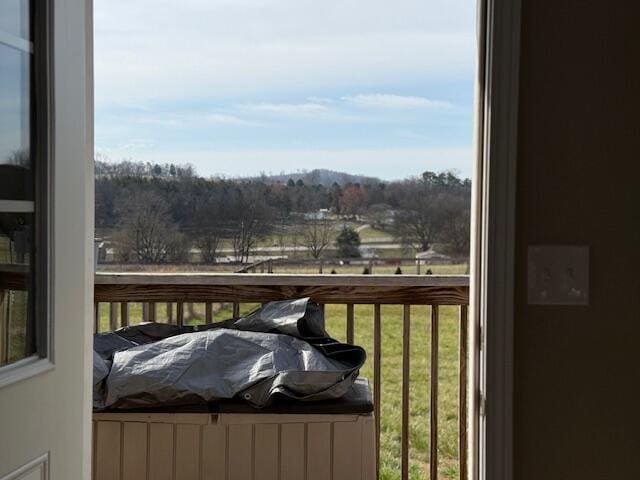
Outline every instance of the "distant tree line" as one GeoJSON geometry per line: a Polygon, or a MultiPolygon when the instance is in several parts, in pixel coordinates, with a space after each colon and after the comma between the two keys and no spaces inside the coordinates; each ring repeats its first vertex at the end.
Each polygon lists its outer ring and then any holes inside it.
{"type": "Polygon", "coordinates": [[[275,180],[265,176],[249,179],[201,178],[192,166],[130,162],[110,163],[96,161],[96,227],[113,233],[119,260],[144,263],[180,262],[186,260],[192,247],[199,248],[202,262],[215,263],[222,242],[232,248],[235,259],[245,263],[260,240],[270,236],[282,250],[293,241],[304,246],[311,257],[320,258],[332,243],[343,254],[356,255],[358,241],[346,230],[335,232],[335,221],[356,219],[368,222],[377,229],[385,230],[404,246],[426,251],[438,242],[451,254],[467,256],[469,249],[469,235],[471,182],[451,172],[425,172],[422,176],[398,181],[369,180],[365,183],[306,184],[302,179],[275,180]]]}

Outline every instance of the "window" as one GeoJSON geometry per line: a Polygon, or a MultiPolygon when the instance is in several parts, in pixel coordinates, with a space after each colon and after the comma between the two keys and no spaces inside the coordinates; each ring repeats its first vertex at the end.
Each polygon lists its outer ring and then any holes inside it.
{"type": "Polygon", "coordinates": [[[50,137],[48,71],[48,6],[46,1],[4,0],[0,3],[0,385],[6,381],[8,371],[16,371],[8,366],[19,367],[50,356],[49,339],[49,220],[50,137]]]}

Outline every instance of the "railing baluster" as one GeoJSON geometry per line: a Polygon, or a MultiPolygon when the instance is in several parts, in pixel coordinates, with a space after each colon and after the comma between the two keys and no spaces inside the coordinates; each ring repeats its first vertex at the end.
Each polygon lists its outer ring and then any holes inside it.
{"type": "Polygon", "coordinates": [[[410,305],[405,304],[403,310],[403,338],[402,361],[402,420],[401,443],[401,480],[408,480],[409,476],[409,397],[410,390],[409,388],[410,376],[410,305]]]}
{"type": "Polygon", "coordinates": [[[374,354],[373,363],[374,375],[373,379],[374,387],[374,410],[376,433],[376,450],[375,454],[376,458],[376,472],[379,472],[380,448],[380,423],[381,401],[381,309],[380,304],[374,304],[374,354]]]}
{"type": "Polygon", "coordinates": [[[213,321],[213,306],[211,302],[206,302],[205,307],[205,323],[212,323],[213,321]]]}
{"type": "Polygon", "coordinates": [[[178,302],[176,303],[177,317],[177,325],[181,327],[183,326],[184,322],[184,303],[182,302],[178,302]]]}
{"type": "Polygon", "coordinates": [[[94,333],[100,333],[100,302],[95,302],[94,307],[94,333]]]}
{"type": "Polygon", "coordinates": [[[239,303],[235,302],[233,304],[233,311],[232,315],[234,319],[236,319],[240,317],[240,307],[239,303]]]}
{"type": "Polygon", "coordinates": [[[354,304],[347,304],[347,317],[346,334],[347,338],[346,342],[349,344],[354,344],[354,304]]]}
{"type": "Polygon", "coordinates": [[[464,480],[467,478],[468,465],[467,464],[467,410],[468,366],[468,309],[466,305],[461,305],[460,308],[460,366],[459,370],[460,374],[459,385],[459,479],[464,480]]]}
{"type": "Polygon", "coordinates": [[[148,322],[149,320],[149,305],[147,302],[143,302],[142,305],[142,321],[144,322],[148,322]]]}
{"type": "Polygon", "coordinates": [[[109,305],[109,325],[110,331],[114,331],[118,329],[117,320],[117,304],[114,302],[110,302],[109,305]]]}
{"type": "Polygon", "coordinates": [[[173,304],[171,303],[166,303],[166,314],[167,322],[168,324],[172,324],[174,323],[173,312],[173,304]]]}
{"type": "Polygon", "coordinates": [[[121,327],[125,327],[129,325],[129,306],[128,302],[121,302],[120,304],[121,316],[121,327]]]}
{"type": "Polygon", "coordinates": [[[430,480],[437,480],[438,476],[438,366],[439,334],[439,310],[437,305],[433,305],[431,308],[432,317],[431,322],[431,381],[430,418],[430,480]]]}
{"type": "Polygon", "coordinates": [[[155,322],[156,320],[156,303],[154,302],[149,302],[148,305],[148,318],[150,322],[155,322]]]}

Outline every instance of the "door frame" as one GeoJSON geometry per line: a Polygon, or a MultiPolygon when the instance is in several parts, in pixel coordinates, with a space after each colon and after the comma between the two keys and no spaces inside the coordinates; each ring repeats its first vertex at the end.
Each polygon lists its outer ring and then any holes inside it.
{"type": "Polygon", "coordinates": [[[513,431],[514,291],[517,157],[521,0],[478,0],[478,64],[476,86],[476,112],[475,135],[476,167],[473,185],[472,204],[471,290],[470,295],[471,317],[473,323],[471,343],[473,390],[469,396],[470,426],[471,476],[473,480],[511,480],[513,476],[513,431]]]}
{"type": "MultiPolygon", "coordinates": [[[[472,480],[513,480],[513,351],[516,196],[521,0],[478,0],[477,40],[478,48],[474,141],[476,156],[472,198],[472,224],[474,228],[471,240],[471,279],[470,308],[472,323],[471,333],[470,366],[473,380],[470,384],[469,407],[469,423],[470,476],[472,480]]],[[[93,152],[93,0],[85,0],[86,7],[87,101],[87,152],[93,152]]],[[[90,478],[90,447],[84,460],[86,478],[90,478]]],[[[86,420],[84,435],[90,439],[90,419],[86,420]]],[[[90,389],[87,385],[86,397],[90,400],[90,389]]]]}

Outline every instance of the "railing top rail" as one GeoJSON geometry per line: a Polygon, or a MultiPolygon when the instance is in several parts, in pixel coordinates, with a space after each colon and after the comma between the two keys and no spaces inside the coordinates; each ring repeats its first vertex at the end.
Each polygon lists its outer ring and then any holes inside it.
{"type": "Polygon", "coordinates": [[[202,273],[105,273],[95,274],[95,297],[98,302],[139,301],[176,302],[259,302],[308,296],[321,303],[392,304],[417,304],[462,305],[468,304],[469,292],[469,278],[465,275],[330,275],[304,274],[236,274],[202,273]]]}

